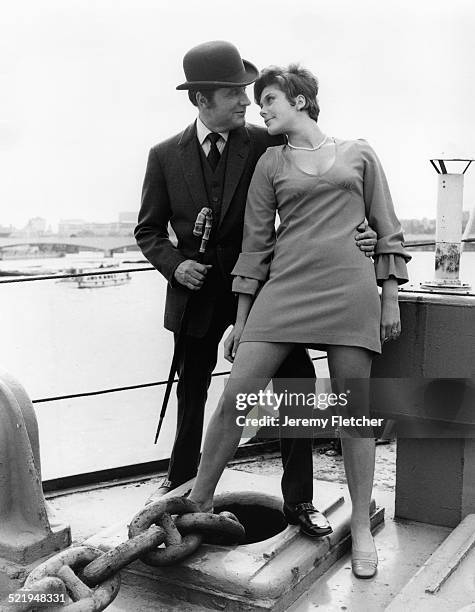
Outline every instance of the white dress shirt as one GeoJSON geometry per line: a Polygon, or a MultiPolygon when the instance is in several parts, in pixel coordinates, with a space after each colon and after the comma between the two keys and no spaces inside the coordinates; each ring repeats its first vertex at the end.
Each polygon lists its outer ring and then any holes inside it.
{"type": "MultiPolygon", "coordinates": [[[[208,156],[210,150],[211,144],[208,138],[207,139],[208,134],[213,132],[202,122],[199,115],[196,122],[197,136],[198,140],[201,146],[206,157],[208,156]]],[[[223,151],[229,136],[229,131],[224,132],[219,132],[221,138],[217,142],[217,147],[221,155],[223,151]]]]}

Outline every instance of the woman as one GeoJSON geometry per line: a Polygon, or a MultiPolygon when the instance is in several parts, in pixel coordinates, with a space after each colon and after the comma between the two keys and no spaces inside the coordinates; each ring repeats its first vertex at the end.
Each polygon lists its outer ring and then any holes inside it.
{"type": "MultiPolygon", "coordinates": [[[[355,414],[368,413],[368,382],[373,354],[380,353],[383,341],[397,338],[401,332],[397,292],[398,283],[407,282],[406,263],[410,258],[403,248],[401,227],[395,215],[384,173],[374,152],[365,141],[345,141],[324,135],[317,123],[319,111],[317,100],[318,83],[312,73],[291,65],[287,70],[275,67],[264,70],[254,86],[255,98],[270,134],[287,134],[287,144],[269,149],[258,161],[248,194],[242,252],[234,270],[234,290],[240,295],[236,323],[225,344],[226,356],[234,362],[229,380],[208,428],[199,471],[190,496],[204,510],[210,510],[216,485],[228,460],[232,457],[240,440],[241,430],[236,423],[236,394],[256,392],[268,382],[296,343],[327,350],[330,375],[340,386],[352,378],[351,412],[355,414]],[[354,251],[353,238],[356,228],[366,216],[378,235],[375,264],[361,253],[354,251]],[[280,225],[275,232],[275,213],[280,217],[280,225]],[[383,286],[380,300],[376,284],[383,286]]],[[[355,436],[349,430],[341,432],[345,467],[352,504],[352,567],[356,577],[372,577],[376,571],[377,555],[370,529],[369,511],[374,471],[374,439],[355,436]]]]}

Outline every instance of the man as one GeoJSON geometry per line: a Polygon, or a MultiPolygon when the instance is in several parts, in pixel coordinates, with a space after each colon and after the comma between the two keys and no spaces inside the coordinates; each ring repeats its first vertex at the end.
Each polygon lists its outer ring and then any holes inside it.
{"type": "MultiPolygon", "coordinates": [[[[177,396],[178,404],[177,432],[171,456],[167,478],[152,498],[165,494],[196,475],[202,436],[204,409],[212,372],[216,364],[218,345],[226,329],[235,319],[237,301],[231,290],[231,272],[240,252],[247,190],[257,161],[269,146],[282,144],[282,138],[268,136],[266,129],[245,123],[246,108],[251,103],[244,89],[258,77],[257,67],[242,58],[235,46],[227,42],[214,41],[198,45],[185,54],[183,65],[187,81],[176,88],[188,91],[189,100],[198,108],[198,119],[184,131],[151,148],[144,181],[141,207],[135,237],[146,258],[168,281],[164,326],[177,336],[183,322],[186,327],[186,335],[179,352],[177,396]],[[196,261],[200,240],[192,235],[197,214],[206,206],[213,209],[213,225],[203,264],[196,261]],[[176,247],[169,239],[168,227],[169,221],[177,237],[176,247]]],[[[327,520],[312,507],[313,491],[312,441],[308,439],[283,439],[281,445],[284,472],[282,486],[286,516],[310,536],[326,535],[330,530],[327,520]]],[[[312,362],[305,349],[296,349],[281,367],[277,377],[307,379],[308,391],[313,391],[315,374],[312,362]]],[[[360,249],[370,252],[376,242],[374,231],[358,234],[360,249]]]]}

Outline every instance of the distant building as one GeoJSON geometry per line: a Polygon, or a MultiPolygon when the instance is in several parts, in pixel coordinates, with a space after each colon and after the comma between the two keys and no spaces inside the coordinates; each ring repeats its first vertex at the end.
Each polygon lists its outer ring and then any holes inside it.
{"type": "Polygon", "coordinates": [[[83,230],[86,223],[83,219],[61,219],[58,224],[58,236],[68,236],[77,235],[83,230]]]}
{"type": "Polygon", "coordinates": [[[128,223],[133,224],[137,224],[138,211],[126,211],[124,212],[120,212],[118,217],[119,219],[119,223],[128,223]]]}
{"type": "Polygon", "coordinates": [[[137,213],[124,212],[119,214],[119,220],[115,222],[106,222],[102,223],[96,222],[91,222],[80,219],[64,219],[59,221],[58,228],[58,235],[66,237],[91,236],[133,236],[133,231],[137,222],[137,213]]]}
{"type": "Polygon", "coordinates": [[[44,236],[47,232],[47,222],[45,218],[39,217],[31,218],[23,229],[23,233],[25,233],[29,236],[44,236]]]}
{"type": "MultiPolygon", "coordinates": [[[[405,235],[421,235],[426,234],[431,236],[435,236],[436,230],[436,220],[424,217],[421,219],[401,219],[401,224],[405,235]]],[[[462,215],[462,227],[464,230],[469,218],[469,211],[465,210],[462,215]]]]}
{"type": "Polygon", "coordinates": [[[126,236],[133,236],[135,227],[137,224],[137,219],[138,215],[137,211],[123,211],[125,212],[120,212],[118,217],[119,221],[119,227],[118,229],[119,235],[126,236]]]}

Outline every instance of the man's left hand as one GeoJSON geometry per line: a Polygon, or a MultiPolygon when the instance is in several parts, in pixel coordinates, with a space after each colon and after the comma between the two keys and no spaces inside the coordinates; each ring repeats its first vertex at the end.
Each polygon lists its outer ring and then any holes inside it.
{"type": "Polygon", "coordinates": [[[374,249],[377,242],[377,235],[375,231],[364,221],[357,228],[357,232],[358,232],[355,236],[355,240],[357,245],[360,249],[368,257],[372,257],[375,253],[374,249]]]}

